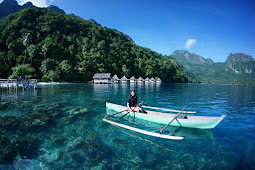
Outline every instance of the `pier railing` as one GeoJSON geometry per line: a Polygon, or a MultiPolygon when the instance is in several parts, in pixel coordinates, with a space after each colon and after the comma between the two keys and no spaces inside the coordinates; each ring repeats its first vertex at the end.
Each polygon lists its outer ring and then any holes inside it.
{"type": "Polygon", "coordinates": [[[26,79],[28,80],[24,79],[19,79],[21,80],[17,79],[0,79],[0,83],[20,83],[24,82],[29,83],[37,83],[37,79],[26,79]]]}
{"type": "Polygon", "coordinates": [[[16,88],[20,87],[24,87],[22,88],[28,89],[32,87],[33,88],[37,88],[37,79],[0,79],[0,88],[18,89],[16,88]]]}

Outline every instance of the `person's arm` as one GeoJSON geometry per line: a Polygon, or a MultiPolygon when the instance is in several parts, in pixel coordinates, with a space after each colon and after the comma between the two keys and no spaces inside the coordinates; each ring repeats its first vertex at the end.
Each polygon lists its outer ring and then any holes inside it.
{"type": "Polygon", "coordinates": [[[131,103],[131,101],[129,100],[131,100],[129,96],[128,100],[127,105],[129,111],[131,111],[131,109],[129,103],[131,103]]]}
{"type": "Polygon", "coordinates": [[[127,106],[129,111],[131,111],[131,109],[129,105],[129,102],[127,102],[127,106]]]}

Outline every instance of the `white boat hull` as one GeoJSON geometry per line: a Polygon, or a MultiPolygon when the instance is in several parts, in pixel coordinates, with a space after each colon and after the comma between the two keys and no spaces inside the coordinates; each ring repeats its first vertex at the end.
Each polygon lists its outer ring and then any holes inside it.
{"type": "MultiPolygon", "coordinates": [[[[208,129],[214,128],[216,126],[224,119],[225,115],[223,115],[219,117],[199,116],[186,115],[187,119],[182,118],[178,118],[174,120],[171,124],[171,126],[179,126],[191,128],[208,129]]],[[[145,120],[152,122],[166,125],[167,124],[176,116],[176,114],[164,113],[161,112],[147,111],[147,114],[142,113],[132,112],[128,113],[132,116],[136,116],[134,117],[137,118],[145,120]]],[[[106,107],[109,109],[111,109],[117,112],[127,109],[127,107],[107,102],[106,102],[106,107]]],[[[127,111],[120,113],[122,115],[128,112],[125,112],[127,111]]]]}

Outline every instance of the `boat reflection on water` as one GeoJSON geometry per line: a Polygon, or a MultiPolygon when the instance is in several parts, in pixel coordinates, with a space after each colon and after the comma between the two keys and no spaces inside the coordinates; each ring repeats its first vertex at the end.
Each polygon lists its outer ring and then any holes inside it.
{"type": "Polygon", "coordinates": [[[214,145],[215,143],[214,135],[212,131],[204,129],[187,128],[183,127],[177,127],[169,126],[167,129],[167,131],[170,131],[169,135],[181,136],[185,138],[186,139],[203,139],[209,142],[214,145]]]}
{"type": "MultiPolygon", "coordinates": [[[[214,145],[215,143],[215,141],[213,131],[208,130],[204,129],[200,129],[190,128],[181,127],[169,126],[164,132],[164,134],[172,136],[181,136],[185,138],[183,139],[201,140],[205,140],[209,142],[214,145]]],[[[126,120],[121,120],[121,123],[127,124],[130,126],[139,126],[139,128],[149,131],[159,133],[160,128],[164,125],[146,121],[145,120],[137,119],[133,116],[126,116],[124,119],[126,120]]],[[[111,114],[116,113],[115,111],[110,109],[106,108],[106,112],[107,114],[111,114]]],[[[116,115],[112,117],[114,117],[115,121],[118,121],[118,117],[122,116],[120,115],[116,115]]],[[[142,135],[138,135],[136,136],[140,136],[142,135]]],[[[131,135],[134,136],[134,134],[131,135]]]]}

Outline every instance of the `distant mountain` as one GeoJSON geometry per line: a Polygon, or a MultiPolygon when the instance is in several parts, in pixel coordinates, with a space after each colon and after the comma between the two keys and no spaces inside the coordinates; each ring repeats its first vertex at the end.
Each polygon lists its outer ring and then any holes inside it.
{"type": "MultiPolygon", "coordinates": [[[[14,13],[26,8],[31,7],[37,7],[30,2],[25,3],[27,4],[22,5],[22,6],[18,4],[16,0],[5,0],[1,3],[0,4],[0,19],[4,17],[9,15],[10,14],[14,13]]],[[[45,8],[52,11],[58,12],[62,14],[66,14],[65,11],[56,6],[52,5],[49,6],[45,8]]],[[[97,23],[94,19],[91,19],[88,21],[96,25],[101,27],[101,24],[97,23]]],[[[76,14],[71,13],[70,16],[82,19],[78,16],[74,15],[76,14]]]]}
{"type": "MultiPolygon", "coordinates": [[[[27,3],[23,5],[19,5],[16,0],[5,0],[1,3],[0,4],[0,19],[4,17],[9,15],[9,14],[17,12],[25,8],[31,7],[35,7],[31,2],[27,2],[27,3]]],[[[61,9],[56,6],[51,5],[46,9],[57,12],[64,14],[66,13],[61,9]]]]}
{"type": "Polygon", "coordinates": [[[233,71],[237,74],[254,74],[255,72],[255,60],[250,56],[243,53],[238,53],[234,54],[230,53],[225,63],[226,71],[228,71],[228,69],[233,71]]]}
{"type": "Polygon", "coordinates": [[[62,14],[65,14],[64,10],[63,10],[56,6],[52,5],[51,5],[47,7],[47,9],[53,11],[58,12],[62,14]]]}
{"type": "Polygon", "coordinates": [[[205,59],[205,58],[198,55],[194,53],[192,54],[185,50],[177,50],[173,52],[171,56],[175,58],[183,64],[207,64],[211,65],[209,64],[214,64],[213,60],[209,58],[210,59],[205,59]]]}
{"type": "Polygon", "coordinates": [[[16,0],[5,0],[1,3],[0,4],[0,18],[4,17],[12,13],[16,12],[20,10],[20,6],[18,4],[16,0]]]}
{"type": "Polygon", "coordinates": [[[239,84],[255,84],[255,60],[250,56],[243,53],[238,53],[234,54],[230,53],[225,62],[221,63],[220,62],[216,63],[210,59],[206,59],[196,54],[192,54],[187,51],[183,50],[175,50],[171,56],[175,58],[182,63],[186,70],[194,74],[201,82],[206,83],[216,83],[239,84]]]}
{"type": "Polygon", "coordinates": [[[22,9],[30,7],[35,7],[31,2],[27,2],[27,3],[21,6],[21,10],[22,9]]]}

